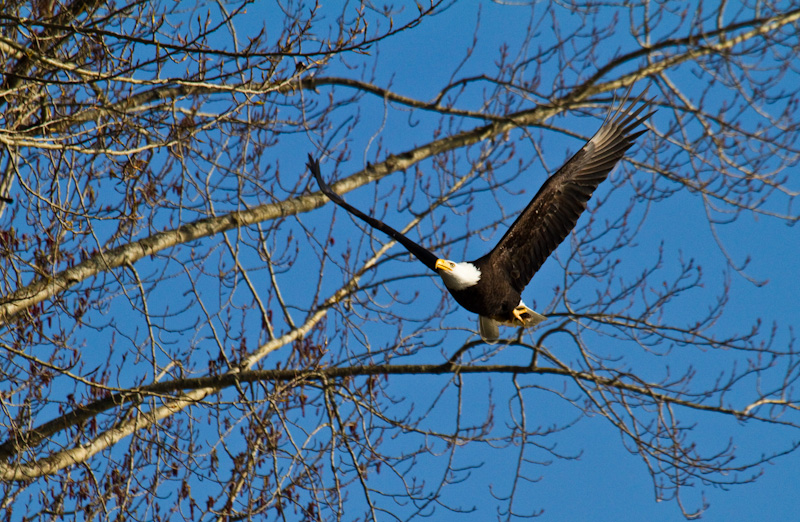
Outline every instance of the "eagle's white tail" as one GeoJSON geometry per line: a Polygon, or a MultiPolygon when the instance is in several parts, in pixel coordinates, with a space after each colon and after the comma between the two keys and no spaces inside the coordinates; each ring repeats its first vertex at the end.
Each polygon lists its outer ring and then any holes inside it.
{"type": "Polygon", "coordinates": [[[489,344],[495,344],[499,337],[498,323],[493,319],[483,316],[479,316],[479,331],[483,341],[489,344]]]}

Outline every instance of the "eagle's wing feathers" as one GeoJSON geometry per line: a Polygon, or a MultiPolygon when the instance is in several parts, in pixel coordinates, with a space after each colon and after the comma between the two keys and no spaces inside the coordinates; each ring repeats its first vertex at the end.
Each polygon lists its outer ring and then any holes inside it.
{"type": "Polygon", "coordinates": [[[438,257],[428,250],[408,238],[400,232],[386,224],[362,212],[349,204],[324,181],[321,175],[319,161],[309,154],[308,159],[307,166],[319,185],[322,192],[335,203],[368,224],[373,228],[381,231],[400,243],[419,260],[429,268],[435,271],[435,265],[438,257]]]}
{"type": "Polygon", "coordinates": [[[579,217],[597,186],[604,180],[634,142],[646,129],[633,132],[635,128],[642,124],[653,112],[638,117],[653,100],[645,100],[637,109],[631,110],[645,97],[644,92],[629,105],[628,110],[623,110],[624,100],[615,112],[611,112],[597,133],[568,161],[552,176],[546,181],[532,200],[486,258],[490,264],[507,273],[513,287],[520,293],[551,253],[566,237],[576,224],[579,217]]]}

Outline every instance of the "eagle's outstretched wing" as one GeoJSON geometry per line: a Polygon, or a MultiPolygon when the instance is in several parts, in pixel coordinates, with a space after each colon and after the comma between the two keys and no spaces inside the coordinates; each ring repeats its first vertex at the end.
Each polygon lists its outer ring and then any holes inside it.
{"type": "Polygon", "coordinates": [[[576,224],[580,215],[586,208],[587,203],[594,191],[633,144],[635,139],[647,130],[633,131],[654,112],[637,117],[653,100],[645,100],[637,109],[632,110],[644,97],[644,91],[623,111],[624,100],[615,112],[611,112],[599,130],[579,151],[545,182],[525,209],[489,254],[481,260],[508,274],[512,287],[521,292],[551,253],[566,237],[576,224]]]}
{"type": "Polygon", "coordinates": [[[319,162],[309,154],[307,165],[310,171],[317,181],[322,192],[335,203],[374,228],[386,234],[400,243],[412,254],[420,261],[432,270],[435,270],[435,265],[438,258],[433,253],[409,239],[400,232],[380,221],[372,217],[365,214],[359,210],[345,202],[341,196],[333,191],[330,186],[325,183],[321,176],[319,162]]]}

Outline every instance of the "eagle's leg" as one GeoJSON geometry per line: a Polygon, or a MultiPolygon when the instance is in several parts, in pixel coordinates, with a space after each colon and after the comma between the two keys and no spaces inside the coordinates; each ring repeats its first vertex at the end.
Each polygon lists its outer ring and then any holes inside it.
{"type": "Polygon", "coordinates": [[[536,325],[545,320],[546,317],[529,308],[521,301],[519,304],[512,312],[513,320],[512,318],[509,324],[515,324],[519,322],[522,327],[531,327],[536,325]]]}
{"type": "Polygon", "coordinates": [[[519,321],[522,326],[526,326],[526,321],[525,316],[529,316],[529,309],[525,305],[521,304],[515,308],[512,312],[513,316],[519,321]]]}

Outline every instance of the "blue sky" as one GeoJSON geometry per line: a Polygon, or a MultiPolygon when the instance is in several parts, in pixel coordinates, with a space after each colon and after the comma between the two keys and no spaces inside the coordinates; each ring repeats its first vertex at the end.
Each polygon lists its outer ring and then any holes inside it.
{"type": "MultiPolygon", "coordinates": [[[[635,212],[644,220],[645,230],[621,257],[635,270],[638,261],[652,257],[663,243],[666,271],[674,270],[677,257],[693,258],[702,265],[706,284],[669,313],[691,316],[705,310],[726,280],[732,285],[732,299],[720,323],[720,328],[742,329],[757,317],[779,324],[776,346],[788,342],[788,325],[797,325],[796,303],[800,250],[795,230],[769,217],[744,215],[732,223],[718,226],[716,231],[736,264],[750,257],[746,275],[769,283],[758,287],[726,266],[725,257],[716,243],[699,197],[685,193],[657,202],[635,212]]],[[[522,485],[517,502],[523,511],[543,509],[546,520],[675,520],[681,518],[676,502],[655,502],[653,486],[642,460],[623,449],[619,433],[600,417],[584,419],[546,443],[557,444],[559,452],[579,457],[564,462],[539,452],[538,457],[551,464],[531,468],[530,475],[538,480],[522,485]]],[[[452,73],[453,65],[465,57],[475,32],[478,44],[456,76],[491,75],[502,44],[508,42],[510,56],[518,52],[532,16],[539,24],[532,48],[554,45],[550,20],[535,18],[547,16],[541,6],[503,6],[489,2],[460,3],[401,37],[380,44],[373,54],[377,59],[375,84],[391,86],[395,92],[423,100],[431,99],[452,73]]],[[[689,512],[700,507],[704,497],[710,506],[703,520],[788,520],[795,516],[797,455],[790,455],[764,467],[764,475],[752,484],[725,489],[702,483],[681,492],[681,500],[689,512]]],[[[798,436],[789,429],[755,423],[743,424],[720,415],[681,411],[682,418],[697,424],[691,435],[701,448],[723,448],[730,440],[750,456],[784,447],[798,436]]],[[[467,484],[455,485],[446,497],[458,505],[475,507],[474,513],[459,520],[494,520],[496,507],[480,503],[488,490],[503,491],[516,458],[513,450],[502,452],[477,445],[459,452],[465,463],[481,463],[467,484]]],[[[384,121],[380,100],[364,99],[365,117],[357,132],[380,137],[389,153],[401,152],[430,139],[426,116],[390,109],[384,121]],[[420,122],[409,132],[408,121],[417,118],[420,122]]],[[[731,354],[705,353],[687,347],[677,360],[698,370],[698,380],[713,380],[731,361],[731,354]]],[[[554,284],[564,270],[560,262],[549,260],[522,296],[542,307],[550,301],[554,284]]],[[[528,414],[547,423],[580,416],[559,399],[526,405],[528,414]]],[[[630,52],[636,48],[623,19],[613,37],[603,42],[601,53],[630,52]]],[[[551,169],[581,143],[551,134],[547,141],[551,169]]],[[[545,178],[541,167],[530,174],[530,185],[518,196],[506,196],[507,211],[522,208],[545,178]]],[[[471,224],[485,224],[498,218],[496,206],[479,204],[468,214],[471,224]]],[[[693,85],[704,82],[687,67],[670,71],[670,77],[690,94],[693,85]]],[[[339,213],[334,232],[355,242],[361,231],[339,213]]],[[[405,389],[428,389],[430,377],[400,377],[395,384],[405,389]]],[[[364,189],[346,195],[349,202],[368,208],[373,189],[364,189]]],[[[488,390],[485,378],[469,376],[478,405],[488,390]]],[[[355,144],[352,161],[343,167],[342,176],[363,166],[362,151],[355,144]]],[[[563,124],[589,135],[599,122],[574,120],[563,124]]],[[[563,31],[581,19],[556,8],[557,18],[563,31]]],[[[457,108],[478,109],[480,92],[460,98],[457,108]]],[[[740,388],[741,397],[728,397],[734,405],[753,396],[753,381],[740,388]]],[[[663,130],[672,116],[669,110],[662,110],[650,121],[663,130]]],[[[466,257],[478,257],[492,245],[471,242],[466,257]]],[[[657,358],[650,358],[642,370],[657,375],[663,370],[657,358]]],[[[624,205],[628,192],[623,190],[608,201],[607,205],[624,205]]],[[[438,291],[424,278],[417,283],[422,294],[438,291]]],[[[455,314],[456,321],[468,324],[475,319],[465,312],[455,314]]],[[[554,76],[539,78],[543,93],[548,91],[554,76]]],[[[561,261],[570,254],[568,242],[556,252],[561,261]]],[[[467,217],[448,215],[448,223],[455,227],[467,217]]],[[[495,386],[502,390],[506,377],[494,377],[495,386]]],[[[456,332],[444,344],[458,347],[456,332]]],[[[603,12],[594,23],[612,19],[603,12]]],[[[726,89],[718,88],[719,100],[725,100],[726,89]]],[[[536,377],[529,377],[527,384],[535,385],[536,377]]],[[[520,155],[531,155],[532,151],[522,149],[520,155]]],[[[620,349],[612,343],[606,350],[620,349]]],[[[667,17],[663,24],[676,23],[667,17]]],[[[658,97],[659,88],[649,91],[658,97]]]]}
{"type": "MultiPolygon", "coordinates": [[[[383,452],[402,454],[430,445],[413,467],[400,464],[406,475],[372,474],[372,488],[403,492],[402,478],[436,484],[451,465],[441,505],[426,505],[420,512],[434,520],[506,520],[509,494],[516,514],[542,513],[543,520],[679,520],[678,502],[656,502],[653,483],[642,458],[625,449],[630,442],[600,414],[587,414],[586,397],[572,382],[552,375],[397,376],[391,376],[385,390],[399,403],[389,416],[419,415],[421,428],[442,432],[492,421],[487,440],[451,448],[438,438],[397,431],[382,441],[383,452]],[[519,447],[500,442],[524,416],[529,430],[559,431],[530,438],[518,478],[519,447]],[[514,386],[521,387],[524,404],[518,402],[514,386]],[[445,505],[467,511],[456,516],[445,505]]],[[[609,300],[607,295],[652,268],[649,284],[630,298],[632,311],[655,298],[689,260],[703,281],[662,307],[666,323],[684,326],[705,313],[728,284],[731,298],[711,331],[721,335],[748,331],[759,318],[764,325],[763,341],[775,323],[774,349],[786,350],[798,321],[800,250],[796,229],[773,217],[743,212],[734,220],[711,228],[701,193],[680,188],[670,177],[696,182],[719,166],[688,163],[654,178],[648,166],[668,159],[684,136],[665,135],[679,113],[662,105],[649,124],[658,132],[641,135],[630,156],[644,168],[628,163],[615,170],[592,199],[593,221],[586,215],[525,289],[523,300],[552,319],[523,337],[529,343],[570,316],[561,295],[567,273],[576,272],[580,260],[610,262],[609,277],[576,279],[568,295],[574,308],[609,300]],[[604,258],[580,240],[599,235],[633,203],[629,219],[638,230],[604,258]],[[634,185],[678,192],[665,198],[636,196],[634,185]],[[730,267],[727,256],[735,266],[750,260],[742,274],[730,267]]],[[[513,111],[536,106],[591,75],[613,56],[640,48],[628,30],[643,14],[603,5],[575,14],[553,4],[507,5],[498,1],[456,2],[419,25],[371,47],[369,52],[332,61],[319,75],[361,79],[420,101],[432,100],[450,81],[477,76],[495,77],[499,62],[514,64],[516,82],[529,82],[536,95],[512,88],[512,95],[486,79],[450,93],[459,109],[502,114],[504,99],[513,111]],[[595,28],[603,32],[595,52],[565,60],[595,28]],[[557,39],[576,31],[583,36],[567,40],[567,52],[551,54],[557,39]],[[541,50],[549,58],[541,63],[527,60],[541,50]]],[[[99,288],[126,280],[130,297],[118,292],[99,304],[78,335],[86,337],[80,370],[119,361],[119,386],[151,381],[157,365],[189,360],[183,371],[203,375],[221,347],[239,339],[251,351],[266,338],[257,313],[244,310],[254,302],[242,279],[228,280],[232,257],[218,234],[137,262],[158,334],[152,346],[138,306],[138,289],[122,269],[92,282],[99,288]],[[218,345],[209,323],[225,334],[218,345]]],[[[497,172],[480,172],[459,192],[452,206],[442,205],[407,234],[430,243],[459,236],[468,227],[485,231],[444,250],[453,259],[475,259],[489,250],[544,181],[584,140],[598,129],[609,106],[601,96],[596,106],[556,117],[541,127],[514,130],[506,137],[451,152],[444,168],[435,158],[344,195],[349,202],[401,228],[453,183],[452,172],[463,173],[480,153],[489,150],[497,172]],[[531,166],[517,174],[518,159],[531,166]]],[[[327,179],[343,178],[391,155],[486,123],[479,119],[446,118],[366,94],[331,115],[332,126],[321,131],[280,135],[259,154],[232,137],[228,147],[213,148],[179,175],[200,179],[193,208],[181,210],[184,222],[214,213],[318,190],[304,166],[306,154],[323,155],[322,172],[327,179]],[[279,171],[279,183],[258,185],[249,174],[279,171]],[[351,131],[338,130],[334,124],[358,121],[351,131]],[[220,191],[201,194],[207,181],[220,191]],[[232,169],[210,168],[212,161],[232,169]],[[344,150],[344,162],[332,160],[344,150]]],[[[380,350],[392,346],[391,363],[440,363],[476,336],[476,318],[447,298],[441,282],[395,245],[364,278],[353,309],[338,304],[312,339],[324,339],[330,355],[323,362],[344,365],[357,359],[382,362],[380,350]],[[425,321],[441,305],[449,308],[442,320],[425,321]],[[407,336],[397,347],[397,333],[407,336]]],[[[263,225],[270,254],[283,259],[275,276],[295,321],[303,320],[317,290],[323,299],[388,240],[329,203],[316,210],[263,225]]],[[[566,323],[602,362],[654,381],[692,371],[698,390],[745,368],[754,352],[703,349],[689,344],[643,346],[613,328],[592,323],[585,328],[566,323]]],[[[704,521],[796,519],[798,455],[792,453],[755,470],[764,474],[754,483],[726,488],[699,481],[681,491],[681,502],[690,513],[709,502],[704,521]]],[[[774,424],[738,421],[727,416],[677,407],[673,410],[700,451],[713,452],[732,444],[745,462],[791,447],[798,430],[774,424]]],[[[192,427],[193,451],[202,456],[213,446],[221,451],[220,470],[231,466],[221,447],[244,452],[240,427],[247,426],[252,413],[238,403],[238,391],[220,394],[230,404],[199,406],[180,419],[192,427]],[[216,416],[234,423],[229,433],[214,424],[216,416]]],[[[696,104],[714,73],[720,74],[704,105],[712,114],[734,98],[722,72],[688,65],[673,69],[648,91],[661,105],[667,78],[696,104]]],[[[227,233],[270,310],[279,334],[289,330],[278,311],[256,226],[227,233]]],[[[740,409],[796,373],[788,356],[759,377],[747,376],[719,401],[740,409]]],[[[266,25],[268,35],[277,34],[283,15],[272,3],[259,3],[235,21],[241,43],[266,25]]],[[[523,348],[478,345],[467,353],[477,363],[527,364],[531,354],[523,348]]],[[[671,4],[677,7],[652,29],[652,40],[684,34],[690,22],[680,16],[699,12],[703,4],[671,4]]],[[[566,364],[582,368],[581,355],[569,335],[548,336],[545,347],[566,364]]],[[[323,86],[302,96],[322,104],[355,95],[351,88],[323,86]]],[[[193,488],[222,496],[218,483],[201,467],[190,469],[193,488]]],[[[776,192],[763,208],[797,215],[786,196],[776,192]]],[[[765,121],[744,106],[735,122],[752,131],[765,121]]],[[[177,226],[177,211],[154,212],[151,228],[177,226]]],[[[260,370],[286,363],[291,345],[260,361],[260,370]]],[[[793,89],[800,81],[790,69],[770,92],[793,89]]],[[[402,520],[414,509],[376,495],[402,520]]],[[[395,27],[417,9],[410,1],[396,8],[395,27]]],[[[102,180],[109,201],[119,201],[117,178],[102,180]]],[[[365,508],[357,487],[352,487],[346,505],[354,511],[365,508]]],[[[291,420],[312,432],[319,417],[304,414],[291,420]]],[[[633,62],[612,70],[599,81],[609,81],[636,68],[633,62]]],[[[789,168],[788,190],[800,191],[795,161],[789,168]]],[[[346,470],[349,458],[340,446],[331,460],[346,470]]],[[[325,5],[327,17],[318,23],[336,25],[336,6],[325,5]]],[[[729,4],[723,21],[749,17],[729,4]]],[[[203,108],[220,111],[231,101],[221,96],[203,108]]],[[[689,119],[687,140],[701,137],[701,127],[689,119]]],[[[111,235],[117,222],[99,223],[94,230],[111,235]]],[[[179,62],[161,72],[180,76],[185,63],[179,62]]],[[[177,493],[168,482],[159,493],[165,499],[177,493]]],[[[777,114],[786,100],[760,107],[777,114]]],[[[287,119],[298,115],[289,105],[278,114],[287,119]]],[[[614,234],[589,246],[609,246],[614,234]]],[[[228,35],[221,29],[215,36],[223,47],[228,35]]],[[[249,390],[258,399],[269,384],[249,390]]],[[[751,59],[759,65],[770,65],[768,56],[751,59]]],[[[633,87],[634,96],[647,86],[646,80],[633,87]]],[[[127,452],[127,441],[108,454],[127,452]]],[[[95,468],[114,464],[96,457],[95,468]]],[[[154,164],[170,156],[162,149],[154,164]]],[[[387,23],[372,13],[372,24],[387,23]]],[[[780,420],[795,419],[789,410],[780,420]]],[[[711,143],[704,135],[697,147],[711,143]]]]}

